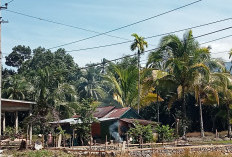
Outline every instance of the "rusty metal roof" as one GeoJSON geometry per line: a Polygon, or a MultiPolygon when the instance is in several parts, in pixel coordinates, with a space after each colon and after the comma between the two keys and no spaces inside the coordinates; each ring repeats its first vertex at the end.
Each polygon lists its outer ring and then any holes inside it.
{"type": "Polygon", "coordinates": [[[96,110],[93,114],[94,117],[101,118],[105,116],[106,115],[116,107],[112,106],[108,106],[106,107],[100,107],[96,108],[96,110]]]}
{"type": "Polygon", "coordinates": [[[112,110],[111,112],[104,116],[104,118],[119,118],[129,110],[130,110],[130,107],[124,107],[126,108],[121,108],[112,110]]]}
{"type": "Polygon", "coordinates": [[[127,123],[134,124],[137,122],[142,125],[150,125],[148,124],[155,125],[159,123],[156,122],[147,120],[139,119],[134,119],[122,118],[124,119],[119,119],[122,121],[127,123]]]}
{"type": "MultiPolygon", "coordinates": [[[[116,107],[114,106],[109,106],[105,107],[100,107],[96,108],[95,113],[94,111],[93,116],[97,118],[101,118],[105,116],[106,115],[116,107]]],[[[79,115],[74,115],[73,118],[78,118],[81,116],[79,115]]]]}

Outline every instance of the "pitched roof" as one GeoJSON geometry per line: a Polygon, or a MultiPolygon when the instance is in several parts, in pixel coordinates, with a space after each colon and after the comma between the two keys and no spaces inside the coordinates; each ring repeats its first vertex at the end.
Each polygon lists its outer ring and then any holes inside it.
{"type": "Polygon", "coordinates": [[[127,107],[123,108],[115,109],[110,112],[106,115],[105,114],[104,118],[119,118],[127,112],[130,108],[131,107],[127,107]]]}
{"type": "Polygon", "coordinates": [[[137,122],[142,125],[150,125],[148,124],[154,125],[159,123],[147,120],[139,119],[134,119],[124,118],[119,120],[121,120],[121,121],[132,124],[136,124],[134,123],[137,122]]]}
{"type": "MultiPolygon", "coordinates": [[[[116,107],[114,106],[109,106],[105,107],[100,107],[96,108],[95,113],[94,111],[93,116],[97,118],[101,118],[105,116],[106,115],[116,107]]],[[[81,116],[77,115],[74,115],[73,118],[78,118],[81,116]]]]}
{"type": "Polygon", "coordinates": [[[73,118],[68,118],[70,119],[65,119],[57,121],[51,122],[48,123],[52,124],[80,124],[83,122],[79,119],[73,118]]]}
{"type": "Polygon", "coordinates": [[[21,100],[5,99],[3,98],[2,97],[1,101],[10,102],[12,102],[24,104],[36,104],[36,102],[27,101],[21,100]]]}
{"type": "Polygon", "coordinates": [[[96,110],[93,114],[94,117],[101,118],[105,116],[106,115],[116,107],[112,106],[109,106],[107,107],[100,107],[96,108],[96,110]]]}

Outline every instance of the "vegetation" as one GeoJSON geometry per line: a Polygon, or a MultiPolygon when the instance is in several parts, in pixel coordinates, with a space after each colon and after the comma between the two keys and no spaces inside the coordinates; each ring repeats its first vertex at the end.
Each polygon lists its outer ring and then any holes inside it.
{"type": "Polygon", "coordinates": [[[76,113],[80,116],[79,118],[82,123],[78,124],[77,124],[73,126],[76,130],[80,139],[82,145],[86,145],[92,140],[91,133],[91,124],[97,121],[93,116],[93,112],[95,111],[95,107],[92,99],[83,99],[81,104],[80,104],[76,110],[76,113]]]}
{"type": "Polygon", "coordinates": [[[39,151],[33,151],[17,152],[13,153],[13,157],[74,157],[74,155],[66,153],[62,151],[53,151],[45,150],[41,150],[39,151]]]}
{"type": "MultiPolygon", "coordinates": [[[[202,47],[193,37],[193,32],[190,30],[185,33],[182,39],[175,35],[168,35],[161,38],[158,48],[148,54],[148,61],[145,67],[140,67],[139,62],[140,55],[145,52],[148,43],[141,37],[133,33],[134,40],[130,47],[132,51],[137,50],[138,57],[125,57],[117,62],[106,64],[102,67],[98,67],[91,65],[85,69],[80,69],[71,56],[63,49],[59,49],[54,52],[41,47],[32,50],[30,47],[19,45],[13,48],[11,53],[6,57],[6,65],[14,67],[15,70],[3,69],[3,91],[2,95],[4,98],[33,101],[37,102],[32,115],[26,119],[25,123],[33,123],[35,133],[49,133],[49,122],[71,117],[75,114],[80,115],[80,118],[84,123],[75,127],[75,129],[81,132],[80,136],[82,140],[82,144],[87,144],[90,138],[89,134],[90,130],[89,124],[94,121],[92,114],[94,110],[97,106],[102,106],[113,105],[119,107],[131,107],[135,109],[139,109],[141,117],[149,120],[158,121],[162,124],[158,129],[162,136],[160,140],[168,140],[173,131],[167,125],[175,127],[177,136],[185,136],[187,132],[200,131],[203,138],[205,131],[219,131],[228,130],[228,137],[231,136],[231,122],[232,84],[230,72],[226,69],[223,61],[211,57],[211,47],[202,47]]],[[[131,132],[133,136],[137,137],[141,135],[146,136],[145,141],[150,141],[150,130],[148,135],[143,135],[143,130],[149,129],[149,126],[141,129],[141,132],[135,130],[142,126],[137,125],[131,132]]]]}
{"type": "Polygon", "coordinates": [[[133,124],[136,126],[134,128],[130,128],[130,130],[128,132],[129,136],[132,137],[133,141],[133,143],[140,143],[153,142],[154,140],[152,128],[150,125],[144,126],[142,125],[137,122],[138,123],[133,124]]]}
{"type": "Polygon", "coordinates": [[[168,126],[170,125],[158,125],[156,128],[156,130],[158,134],[158,141],[161,142],[167,142],[173,140],[174,136],[174,131],[173,129],[168,126]]]}

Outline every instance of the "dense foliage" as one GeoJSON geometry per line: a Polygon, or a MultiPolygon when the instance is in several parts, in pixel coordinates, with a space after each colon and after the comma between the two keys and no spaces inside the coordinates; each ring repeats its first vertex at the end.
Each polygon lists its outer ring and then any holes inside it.
{"type": "Polygon", "coordinates": [[[158,134],[158,141],[161,142],[167,142],[173,140],[174,136],[174,131],[173,129],[168,126],[170,125],[158,125],[156,128],[156,130],[158,134]]]}
{"type": "Polygon", "coordinates": [[[134,143],[141,143],[139,144],[143,143],[152,142],[154,141],[153,132],[151,125],[144,126],[140,124],[138,122],[134,124],[136,126],[131,128],[130,129],[128,132],[129,135],[132,139],[134,143]]]}
{"type": "MultiPolygon", "coordinates": [[[[81,115],[83,121],[89,121],[84,124],[92,121],[91,116],[93,109],[90,102],[86,102],[91,98],[99,106],[113,105],[119,107],[131,107],[135,109],[139,106],[141,116],[149,120],[158,121],[163,124],[176,125],[178,120],[179,135],[182,136],[191,131],[201,131],[202,138],[204,135],[204,131],[228,130],[228,136],[231,136],[231,123],[232,85],[230,72],[226,70],[223,61],[211,57],[211,47],[201,47],[194,38],[191,30],[185,33],[182,39],[175,35],[168,35],[161,38],[158,48],[151,52],[148,57],[146,67],[140,67],[138,60],[140,56],[145,50],[147,43],[144,39],[133,33],[135,39],[131,46],[131,50],[138,50],[138,56],[134,57],[125,57],[117,62],[106,64],[102,67],[98,67],[91,65],[86,69],[80,69],[71,56],[63,49],[59,49],[54,52],[41,47],[39,47],[33,50],[29,47],[20,45],[13,48],[11,53],[6,57],[6,65],[14,67],[14,69],[3,69],[3,91],[2,96],[5,98],[23,100],[36,101],[37,103],[33,111],[33,116],[29,117],[26,121],[34,124],[39,132],[46,132],[50,121],[68,118],[77,113],[81,115]],[[89,119],[85,119],[87,114],[89,119]]],[[[85,131],[89,133],[88,126],[83,126],[85,131]]],[[[86,139],[89,134],[83,135],[82,138],[86,139]]]]}

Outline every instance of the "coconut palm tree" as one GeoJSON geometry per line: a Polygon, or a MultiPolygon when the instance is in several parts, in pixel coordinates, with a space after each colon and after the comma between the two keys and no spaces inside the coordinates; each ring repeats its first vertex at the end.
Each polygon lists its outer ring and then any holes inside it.
{"type": "Polygon", "coordinates": [[[228,137],[231,137],[231,115],[230,111],[232,102],[232,78],[230,74],[231,73],[226,72],[223,72],[219,73],[214,73],[214,77],[215,77],[214,81],[214,85],[216,85],[218,89],[220,95],[220,102],[226,106],[227,116],[228,135],[228,137]]]}
{"type": "Polygon", "coordinates": [[[138,91],[136,87],[137,81],[137,77],[138,71],[137,67],[132,65],[125,68],[119,64],[111,64],[108,71],[107,75],[105,75],[105,79],[109,82],[111,83],[113,92],[113,99],[120,103],[123,106],[129,106],[134,107],[134,106],[136,103],[135,98],[137,97],[138,93],[138,91]]]}
{"type": "Polygon", "coordinates": [[[77,90],[81,98],[90,98],[90,97],[94,99],[95,100],[99,101],[103,99],[107,94],[104,88],[104,83],[103,76],[101,73],[101,69],[97,67],[98,68],[92,67],[91,67],[87,69],[82,71],[82,74],[80,78],[78,83],[77,84],[77,90]]]}
{"type": "Polygon", "coordinates": [[[137,49],[138,59],[138,112],[139,114],[140,102],[140,56],[143,52],[144,54],[145,47],[148,47],[148,45],[146,41],[145,42],[144,37],[141,37],[139,36],[135,33],[133,33],[132,36],[134,37],[134,41],[131,45],[131,50],[133,51],[137,49]]]}
{"type": "Polygon", "coordinates": [[[204,137],[204,127],[202,109],[202,104],[207,104],[212,105],[212,103],[215,104],[219,105],[219,100],[217,82],[216,84],[215,79],[217,79],[213,73],[209,74],[205,74],[208,76],[205,76],[200,73],[198,73],[198,74],[195,78],[195,80],[193,84],[193,90],[195,94],[195,98],[197,102],[199,107],[200,119],[200,123],[201,137],[204,137]]]}
{"type": "MultiPolygon", "coordinates": [[[[231,58],[232,54],[232,49],[230,49],[229,56],[229,60],[231,58]]],[[[230,71],[232,70],[232,66],[231,64],[230,71]]],[[[232,59],[231,62],[232,64],[232,59]]]]}
{"type": "Polygon", "coordinates": [[[14,74],[16,75],[12,75],[3,80],[3,96],[9,99],[24,100],[25,100],[27,94],[30,94],[31,90],[32,92],[32,87],[30,83],[28,83],[24,77],[20,75],[14,74]]]}
{"type": "Polygon", "coordinates": [[[194,40],[191,29],[185,33],[182,39],[175,35],[169,35],[162,38],[159,44],[159,49],[149,55],[149,61],[148,65],[151,66],[158,64],[154,62],[157,60],[153,59],[154,55],[159,60],[165,56],[168,59],[164,63],[165,71],[169,72],[169,74],[163,78],[176,84],[177,93],[173,95],[173,96],[170,100],[170,104],[178,98],[182,100],[182,111],[183,129],[184,137],[186,132],[186,122],[187,118],[186,111],[186,93],[190,92],[190,87],[193,85],[194,79],[197,73],[207,73],[208,68],[201,59],[205,54],[200,53],[198,52],[204,51],[200,47],[197,41],[194,40]]]}
{"type": "Polygon", "coordinates": [[[200,113],[200,123],[201,137],[204,137],[204,127],[203,122],[202,107],[202,103],[205,102],[205,103],[210,100],[211,103],[214,103],[219,104],[219,100],[217,87],[214,81],[217,79],[213,73],[216,69],[220,71],[225,71],[225,67],[220,59],[212,59],[210,56],[210,47],[201,47],[203,48],[198,48],[195,52],[192,57],[194,62],[199,64],[200,63],[205,65],[206,66],[204,72],[196,70],[196,74],[194,80],[193,86],[193,90],[195,94],[195,98],[198,104],[200,113]]]}

